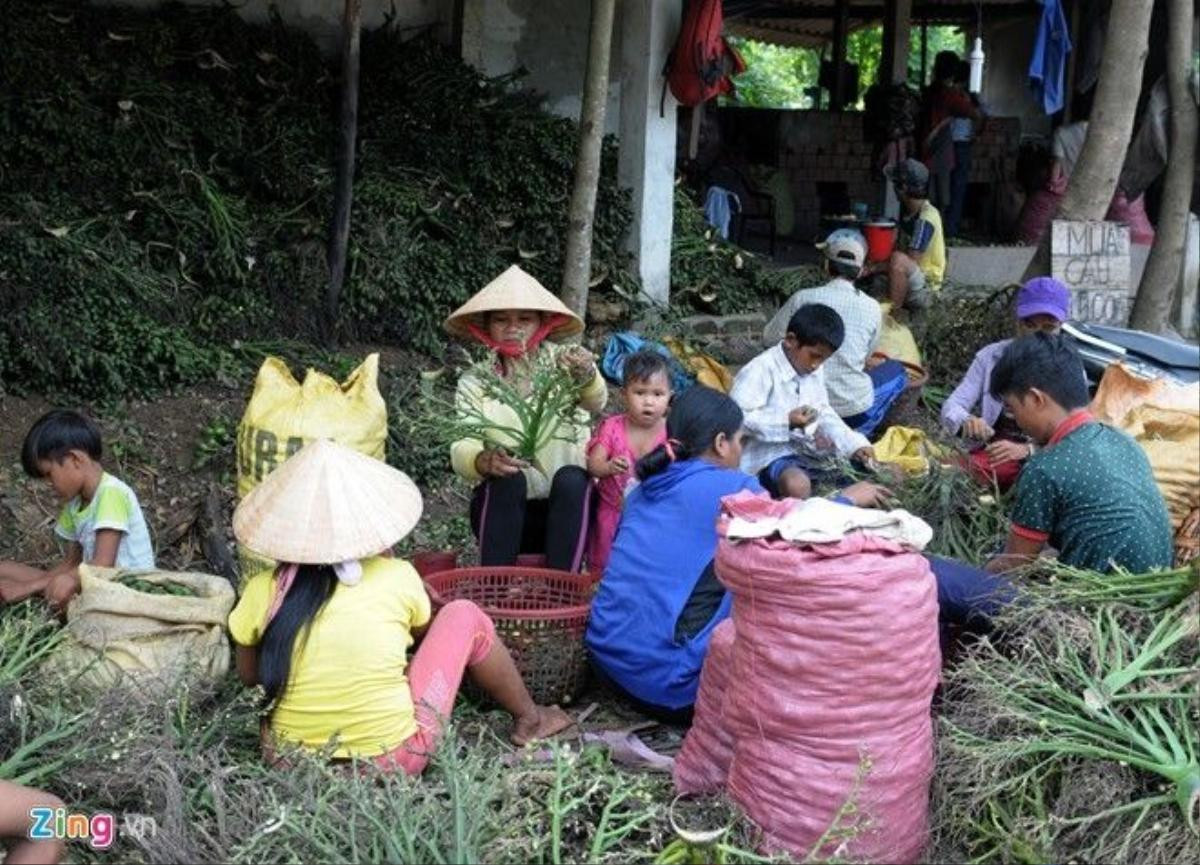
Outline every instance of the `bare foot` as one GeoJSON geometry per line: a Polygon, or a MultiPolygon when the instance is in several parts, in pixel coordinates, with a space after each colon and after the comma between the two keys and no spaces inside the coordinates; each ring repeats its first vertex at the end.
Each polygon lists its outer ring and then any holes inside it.
{"type": "Polygon", "coordinates": [[[563,710],[556,706],[537,706],[534,711],[515,719],[510,738],[514,745],[521,746],[533,741],[548,738],[573,726],[576,722],[563,710]]]}

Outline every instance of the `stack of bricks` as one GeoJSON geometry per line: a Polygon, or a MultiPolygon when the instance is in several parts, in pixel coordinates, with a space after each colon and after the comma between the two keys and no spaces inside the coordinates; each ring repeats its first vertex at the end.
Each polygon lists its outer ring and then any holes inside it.
{"type": "Polygon", "coordinates": [[[816,111],[786,112],[781,120],[780,137],[780,164],[789,175],[796,204],[796,233],[801,237],[812,236],[820,231],[820,204],[817,193],[817,183],[844,183],[850,201],[864,201],[874,210],[879,194],[879,184],[871,180],[871,159],[872,147],[863,136],[863,115],[857,112],[835,113],[816,111]]]}
{"type": "MultiPolygon", "coordinates": [[[[881,207],[882,183],[872,179],[872,145],[864,138],[862,112],[833,113],[826,111],[780,111],[776,163],[787,175],[791,184],[795,206],[795,237],[808,241],[821,233],[821,216],[838,214],[822,214],[817,183],[843,183],[849,202],[865,202],[873,214],[881,207]]],[[[994,184],[1014,177],[1020,137],[1020,119],[1011,117],[989,118],[981,136],[974,143],[971,182],[994,184]]]]}
{"type": "Polygon", "coordinates": [[[1020,141],[1020,119],[1013,117],[989,118],[982,133],[975,141],[972,150],[972,165],[970,181],[974,183],[986,183],[993,184],[1013,179],[1016,173],[1016,163],[1020,141]]]}

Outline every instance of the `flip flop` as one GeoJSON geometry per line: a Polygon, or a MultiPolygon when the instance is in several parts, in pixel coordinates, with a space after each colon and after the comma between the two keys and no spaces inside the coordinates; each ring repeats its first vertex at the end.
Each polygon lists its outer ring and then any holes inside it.
{"type": "Polygon", "coordinates": [[[637,736],[635,731],[626,729],[584,733],[581,740],[586,744],[600,744],[607,748],[613,761],[628,767],[668,773],[673,770],[674,758],[654,751],[637,736]]]}

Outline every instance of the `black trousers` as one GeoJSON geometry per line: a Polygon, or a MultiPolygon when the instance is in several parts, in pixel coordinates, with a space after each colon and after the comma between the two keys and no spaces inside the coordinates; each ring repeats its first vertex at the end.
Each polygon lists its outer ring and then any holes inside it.
{"type": "Polygon", "coordinates": [[[565,466],[554,475],[548,499],[528,499],[526,479],[522,473],[500,478],[489,478],[476,487],[471,501],[470,518],[472,529],[480,545],[480,564],[484,566],[510,566],[520,553],[545,553],[547,568],[578,572],[582,566],[589,520],[592,485],[587,472],[579,466],[565,466]]]}

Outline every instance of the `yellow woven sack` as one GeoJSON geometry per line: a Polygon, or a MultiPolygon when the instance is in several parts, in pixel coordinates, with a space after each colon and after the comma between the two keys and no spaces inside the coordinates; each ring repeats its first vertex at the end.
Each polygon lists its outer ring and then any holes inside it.
{"type": "Polygon", "coordinates": [[[138,572],[81,565],[80,570],[81,591],[68,605],[64,643],[47,660],[50,672],[72,677],[73,684],[97,693],[122,679],[136,679],[140,688],[169,684],[182,677],[195,681],[218,681],[228,672],[230,659],[225,624],[236,599],[232,585],[224,578],[200,573],[138,572]],[[175,584],[191,590],[191,596],[149,593],[115,582],[129,573],[150,584],[175,584]]]}
{"type": "Polygon", "coordinates": [[[688,371],[694,374],[698,383],[727,394],[732,387],[733,378],[726,367],[714,358],[678,339],[671,337],[665,337],[663,343],[688,371]]]}
{"type": "Polygon", "coordinates": [[[1167,504],[1173,527],[1178,529],[1192,510],[1200,506],[1200,384],[1175,385],[1164,379],[1149,381],[1139,378],[1118,363],[1107,368],[1090,407],[1096,417],[1121,429],[1137,440],[1147,455],[1157,484],[1167,504]]]}
{"type": "Polygon", "coordinates": [[[1174,529],[1178,529],[1190,512],[1200,506],[1200,410],[1186,411],[1146,404],[1131,409],[1119,425],[1138,442],[1148,457],[1157,484],[1166,502],[1174,529]]]}
{"type": "Polygon", "coordinates": [[[919,429],[892,425],[874,445],[875,455],[878,462],[894,464],[907,474],[920,475],[929,471],[929,458],[936,458],[942,449],[927,439],[925,432],[919,429]]]}
{"type": "Polygon", "coordinates": [[[884,303],[880,305],[883,312],[880,336],[875,351],[893,359],[917,366],[923,366],[920,351],[910,329],[897,321],[890,313],[891,303],[884,303]]]}
{"type": "MultiPolygon", "coordinates": [[[[387,408],[378,386],[379,354],[372,354],[341,383],[321,372],[309,368],[302,383],[296,381],[285,362],[275,357],[266,358],[258,373],[252,394],[238,428],[237,446],[238,496],[244,497],[273,470],[314,438],[327,438],[379,459],[384,459],[387,433],[387,408]]],[[[242,584],[255,574],[273,567],[273,563],[240,549],[242,584]]]]}

